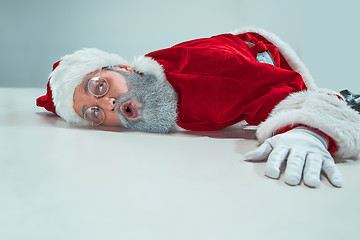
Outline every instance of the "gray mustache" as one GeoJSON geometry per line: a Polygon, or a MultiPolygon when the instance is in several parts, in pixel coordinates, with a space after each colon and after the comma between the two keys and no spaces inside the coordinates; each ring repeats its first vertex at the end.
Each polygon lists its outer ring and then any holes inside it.
{"type": "Polygon", "coordinates": [[[117,99],[116,104],[115,112],[126,128],[146,132],[167,133],[175,130],[177,113],[177,96],[171,85],[167,82],[159,81],[154,75],[146,74],[140,74],[131,72],[127,72],[112,68],[108,69],[120,73],[125,79],[128,86],[129,92],[117,99]],[[138,109],[138,114],[142,117],[137,120],[129,120],[120,112],[120,106],[125,102],[130,100],[137,100],[143,105],[142,109],[138,109]]]}

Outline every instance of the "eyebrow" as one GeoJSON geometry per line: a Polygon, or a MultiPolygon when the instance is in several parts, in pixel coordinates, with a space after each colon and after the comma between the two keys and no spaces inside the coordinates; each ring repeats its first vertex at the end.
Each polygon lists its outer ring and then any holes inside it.
{"type": "Polygon", "coordinates": [[[86,105],[85,107],[84,105],[81,110],[82,117],[85,119],[85,113],[87,109],[86,105]]]}
{"type": "Polygon", "coordinates": [[[84,91],[88,96],[89,91],[88,90],[88,84],[91,79],[92,78],[88,78],[85,83],[84,86],[84,91]]]}

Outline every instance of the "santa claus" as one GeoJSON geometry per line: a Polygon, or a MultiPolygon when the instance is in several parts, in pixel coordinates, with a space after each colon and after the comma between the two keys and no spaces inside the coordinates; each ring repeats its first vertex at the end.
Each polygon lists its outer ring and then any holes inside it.
{"type": "Polygon", "coordinates": [[[226,34],[184,42],[169,48],[152,52],[136,59],[130,64],[120,56],[95,49],[82,49],[64,57],[55,64],[47,85],[47,94],[37,99],[37,105],[43,107],[70,122],[95,126],[102,124],[119,126],[140,131],[166,133],[179,129],[208,131],[222,129],[242,121],[257,126],[257,138],[262,143],[260,147],[246,154],[247,160],[258,161],[267,160],[265,174],[272,178],[279,178],[280,168],[286,160],[285,181],[291,185],[298,185],[303,177],[305,185],[316,188],[320,182],[320,174],[323,170],[334,186],[341,187],[343,182],[342,177],[335,164],[333,157],[348,158],[357,158],[360,148],[360,115],[348,105],[342,96],[332,91],[317,88],[308,70],[288,45],[273,34],[261,29],[248,29],[226,34]]]}

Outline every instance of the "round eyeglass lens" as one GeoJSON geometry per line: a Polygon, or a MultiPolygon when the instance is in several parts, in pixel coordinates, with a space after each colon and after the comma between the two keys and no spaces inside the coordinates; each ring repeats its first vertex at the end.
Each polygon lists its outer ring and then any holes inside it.
{"type": "Polygon", "coordinates": [[[97,97],[101,97],[105,95],[108,91],[109,90],[109,86],[105,78],[94,77],[90,79],[88,83],[88,89],[90,93],[97,97]]]}
{"type": "Polygon", "coordinates": [[[86,110],[84,116],[85,120],[89,122],[92,126],[96,126],[101,124],[104,120],[105,119],[105,115],[102,109],[98,107],[94,106],[95,107],[91,107],[86,110]]]}

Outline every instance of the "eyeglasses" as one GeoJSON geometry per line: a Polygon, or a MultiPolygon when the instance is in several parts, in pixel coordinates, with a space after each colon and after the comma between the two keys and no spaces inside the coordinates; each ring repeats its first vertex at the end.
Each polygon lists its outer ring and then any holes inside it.
{"type": "MultiPolygon", "coordinates": [[[[109,85],[105,78],[100,78],[101,70],[100,68],[99,76],[94,77],[88,80],[87,85],[88,92],[92,95],[98,99],[104,96],[105,96],[109,89],[109,85]]],[[[86,109],[83,115],[85,120],[92,126],[97,126],[101,124],[105,119],[105,114],[103,110],[99,107],[97,105],[97,99],[95,106],[90,107],[86,109]]]]}

